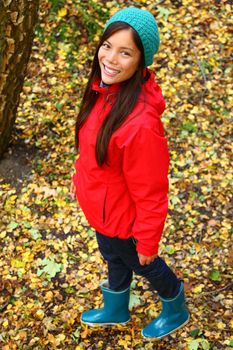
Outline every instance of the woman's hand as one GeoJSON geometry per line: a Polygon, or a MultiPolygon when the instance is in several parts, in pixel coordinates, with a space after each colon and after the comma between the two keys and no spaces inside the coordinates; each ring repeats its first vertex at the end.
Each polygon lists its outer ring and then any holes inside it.
{"type": "Polygon", "coordinates": [[[139,261],[141,265],[148,265],[154,261],[156,259],[157,255],[158,254],[156,254],[152,256],[146,256],[139,253],[138,254],[139,261]]]}
{"type": "Polygon", "coordinates": [[[76,198],[76,191],[75,186],[72,180],[71,179],[70,191],[70,195],[73,200],[77,199],[76,198]]]}

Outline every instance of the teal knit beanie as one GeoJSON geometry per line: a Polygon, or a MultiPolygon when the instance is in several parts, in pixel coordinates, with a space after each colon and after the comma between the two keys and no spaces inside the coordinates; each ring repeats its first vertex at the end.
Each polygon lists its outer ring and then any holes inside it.
{"type": "Polygon", "coordinates": [[[109,25],[113,23],[118,21],[126,23],[132,27],[138,34],[141,40],[144,50],[144,65],[145,67],[153,63],[153,58],[154,54],[158,51],[160,42],[158,27],[155,19],[151,13],[147,11],[132,7],[130,7],[119,11],[114,14],[109,20],[106,25],[104,30],[106,30],[109,25]]]}

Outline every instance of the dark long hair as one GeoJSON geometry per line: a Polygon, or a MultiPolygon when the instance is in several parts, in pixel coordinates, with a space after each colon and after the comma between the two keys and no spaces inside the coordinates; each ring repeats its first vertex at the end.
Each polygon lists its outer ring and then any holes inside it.
{"type": "Polygon", "coordinates": [[[107,151],[111,136],[123,123],[128,115],[132,112],[137,101],[137,99],[140,93],[143,80],[144,57],[143,48],[140,38],[135,30],[127,24],[122,22],[115,22],[108,27],[103,34],[95,53],[93,61],[92,68],[82,101],[76,123],[75,132],[75,140],[76,148],[78,151],[79,143],[79,131],[95,104],[98,97],[95,91],[92,90],[92,84],[96,79],[101,77],[101,72],[98,57],[98,52],[104,41],[119,30],[128,29],[132,31],[135,44],[141,53],[141,57],[138,70],[134,73],[132,77],[121,83],[119,91],[117,93],[116,98],[109,113],[106,117],[98,133],[97,137],[95,153],[96,155],[96,160],[99,166],[102,166],[107,160],[107,151]]]}

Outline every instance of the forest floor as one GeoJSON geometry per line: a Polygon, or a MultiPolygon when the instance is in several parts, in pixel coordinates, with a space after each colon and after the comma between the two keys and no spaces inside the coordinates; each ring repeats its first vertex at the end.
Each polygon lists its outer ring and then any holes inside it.
{"type": "Polygon", "coordinates": [[[230,136],[232,99],[232,55],[230,37],[230,17],[232,10],[231,1],[193,1],[189,0],[139,1],[88,1],[72,0],[52,1],[42,0],[40,6],[40,16],[23,90],[11,145],[0,163],[0,246],[0,348],[4,350],[38,350],[42,349],[79,350],[83,349],[98,350],[142,349],[175,350],[221,349],[228,350],[233,349],[233,330],[232,310],[233,306],[232,271],[233,256],[231,218],[231,193],[232,177],[230,157],[232,140],[230,136]],[[94,231],[88,224],[80,208],[69,196],[70,180],[76,155],[74,144],[74,124],[88,75],[95,48],[106,20],[112,13],[125,5],[132,5],[150,10],[157,19],[161,35],[161,46],[152,68],[161,87],[167,103],[167,108],[162,118],[169,143],[170,157],[170,172],[169,213],[160,247],[160,254],[185,282],[187,303],[192,317],[186,326],[168,337],[157,341],[146,341],[141,336],[141,329],[159,313],[161,306],[157,295],[145,280],[135,275],[132,284],[130,307],[132,319],[127,325],[93,329],[80,325],[80,315],[84,310],[101,306],[102,300],[99,284],[106,276],[107,270],[98,250],[94,231]]]}

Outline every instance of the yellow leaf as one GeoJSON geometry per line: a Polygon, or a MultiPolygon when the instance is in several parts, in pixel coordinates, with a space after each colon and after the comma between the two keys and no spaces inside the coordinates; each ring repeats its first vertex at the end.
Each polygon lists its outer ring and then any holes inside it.
{"type": "Polygon", "coordinates": [[[113,1],[109,1],[108,2],[107,1],[105,5],[107,8],[111,8],[115,5],[113,1]]]}
{"type": "Polygon", "coordinates": [[[222,322],[218,322],[217,324],[217,328],[222,330],[223,329],[227,326],[222,322]]]}
{"type": "Polygon", "coordinates": [[[35,306],[35,304],[31,302],[29,302],[29,304],[28,302],[26,306],[27,308],[28,309],[33,309],[35,306]]]}
{"type": "Polygon", "coordinates": [[[19,268],[25,267],[25,262],[22,261],[17,259],[12,259],[11,264],[12,267],[19,268]]]}
{"type": "Polygon", "coordinates": [[[207,88],[210,90],[212,87],[212,82],[211,81],[207,81],[206,84],[207,88]]]}
{"type": "Polygon", "coordinates": [[[39,319],[43,319],[45,315],[44,311],[42,310],[37,310],[36,315],[37,318],[39,319]]]}
{"type": "Polygon", "coordinates": [[[219,24],[217,20],[213,22],[210,24],[210,26],[211,30],[216,31],[218,28],[219,30],[219,24]]]}
{"type": "Polygon", "coordinates": [[[15,202],[17,198],[17,195],[13,195],[8,198],[7,199],[4,205],[4,207],[6,211],[9,211],[13,208],[11,207],[15,207],[15,202]]]}
{"type": "Polygon", "coordinates": [[[15,307],[20,308],[23,304],[24,303],[20,300],[16,300],[14,303],[15,307]]]}
{"type": "Polygon", "coordinates": [[[65,340],[66,336],[64,334],[60,334],[56,336],[56,338],[59,342],[59,343],[65,340]]]}
{"type": "Polygon", "coordinates": [[[56,343],[56,339],[55,338],[52,334],[48,333],[47,337],[50,343],[55,344],[56,343]]]}
{"type": "Polygon", "coordinates": [[[65,17],[67,14],[67,9],[65,8],[61,8],[58,12],[58,17],[63,18],[61,17],[65,17]]]}
{"type": "Polygon", "coordinates": [[[79,270],[77,274],[77,275],[81,277],[84,276],[84,271],[83,270],[79,270]]]}
{"type": "MultiPolygon", "coordinates": [[[[53,78],[49,78],[48,81],[51,85],[56,85],[57,83],[57,78],[55,77],[51,77],[53,78]]],[[[48,187],[47,191],[49,191],[49,195],[52,195],[53,193],[54,192],[56,191],[54,189],[54,191],[53,190],[51,194],[51,191],[48,187]]]]}
{"type": "Polygon", "coordinates": [[[71,226],[66,226],[64,229],[64,233],[66,234],[70,232],[71,228],[71,226]]]}
{"type": "Polygon", "coordinates": [[[199,285],[194,288],[193,287],[193,291],[196,295],[197,294],[201,293],[203,288],[205,287],[203,286],[205,285],[201,284],[199,285]]]}
{"type": "Polygon", "coordinates": [[[82,82],[83,85],[87,84],[88,80],[87,78],[83,78],[82,81],[82,82]]]}
{"type": "Polygon", "coordinates": [[[96,42],[99,42],[100,38],[99,34],[96,34],[93,40],[96,42]]]}
{"type": "Polygon", "coordinates": [[[26,252],[22,254],[22,256],[24,264],[28,262],[29,262],[33,261],[34,257],[34,254],[29,251],[26,251],[26,252]]]}
{"type": "Polygon", "coordinates": [[[2,239],[6,237],[6,231],[4,231],[0,233],[0,238],[2,239]]]}
{"type": "Polygon", "coordinates": [[[45,302],[49,302],[53,299],[53,295],[52,291],[48,291],[45,296],[44,298],[45,302]]]}
{"type": "Polygon", "coordinates": [[[3,322],[3,327],[6,328],[7,328],[9,323],[8,324],[8,320],[7,320],[3,322]]]}
{"type": "Polygon", "coordinates": [[[37,283],[41,280],[37,277],[32,277],[31,280],[31,282],[36,284],[37,283]]]}

